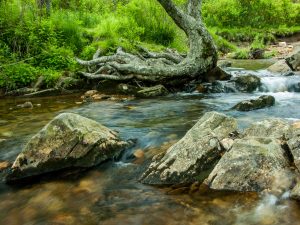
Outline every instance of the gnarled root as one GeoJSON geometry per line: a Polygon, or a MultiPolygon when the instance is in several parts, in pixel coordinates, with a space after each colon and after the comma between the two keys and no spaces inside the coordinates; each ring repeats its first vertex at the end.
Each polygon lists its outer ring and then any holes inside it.
{"type": "Polygon", "coordinates": [[[151,52],[144,48],[140,47],[141,52],[136,55],[124,52],[122,48],[118,48],[116,54],[109,56],[100,56],[100,50],[97,51],[92,60],[88,61],[77,59],[77,62],[89,68],[87,73],[82,71],[82,75],[90,79],[107,79],[121,81],[139,80],[157,83],[169,83],[173,81],[192,80],[199,77],[216,66],[217,58],[217,52],[211,36],[205,27],[201,19],[200,9],[202,0],[188,0],[188,5],[187,12],[185,12],[175,5],[172,0],[157,0],[180,29],[182,29],[188,37],[190,50],[186,56],[180,54],[175,51],[168,49],[164,52],[160,53],[151,52]]]}
{"type": "Polygon", "coordinates": [[[100,56],[98,49],[92,60],[86,61],[76,58],[77,62],[82,65],[88,67],[88,72],[80,72],[83,76],[89,79],[106,79],[122,81],[126,80],[126,81],[135,79],[154,82],[163,80],[169,78],[178,74],[178,66],[181,65],[185,58],[177,52],[169,49],[162,53],[157,53],[151,52],[144,48],[140,46],[141,53],[135,55],[125,52],[120,46],[117,50],[116,54],[109,56],[100,56]]]}

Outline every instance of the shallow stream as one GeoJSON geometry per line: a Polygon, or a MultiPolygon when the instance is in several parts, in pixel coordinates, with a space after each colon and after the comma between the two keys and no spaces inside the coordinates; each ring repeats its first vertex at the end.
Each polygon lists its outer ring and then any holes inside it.
{"type": "Polygon", "coordinates": [[[297,85],[300,81],[300,77],[282,77],[263,70],[273,62],[267,61],[235,61],[233,65],[229,70],[232,74],[241,73],[251,73],[262,77],[263,87],[252,94],[238,93],[205,94],[193,93],[180,93],[160,98],[137,100],[109,101],[96,102],[80,105],[75,103],[81,100],[79,95],[32,99],[29,100],[36,106],[32,109],[18,109],[15,105],[23,103],[27,100],[19,98],[9,99],[0,99],[0,139],[5,139],[0,144],[0,161],[13,161],[28,139],[37,132],[56,115],[62,112],[74,112],[95,120],[119,132],[123,138],[137,138],[138,142],[135,148],[127,151],[120,160],[109,162],[85,172],[44,178],[34,184],[16,187],[0,184],[0,225],[57,225],[68,224],[92,225],[96,224],[107,225],[125,224],[148,225],[207,225],[265,225],[300,224],[300,203],[284,199],[287,193],[280,198],[268,195],[259,195],[252,193],[245,194],[213,191],[201,187],[199,191],[176,195],[181,188],[176,189],[153,187],[140,184],[137,180],[145,162],[155,154],[166,149],[183,136],[188,129],[207,111],[215,110],[238,118],[241,130],[252,122],[266,118],[275,117],[285,118],[292,121],[300,119],[300,92],[297,85]],[[276,105],[270,108],[247,112],[238,112],[229,109],[240,101],[259,96],[263,94],[270,94],[276,98],[276,105]],[[134,160],[128,159],[129,154],[139,149],[145,153],[144,159],[134,160]]]}

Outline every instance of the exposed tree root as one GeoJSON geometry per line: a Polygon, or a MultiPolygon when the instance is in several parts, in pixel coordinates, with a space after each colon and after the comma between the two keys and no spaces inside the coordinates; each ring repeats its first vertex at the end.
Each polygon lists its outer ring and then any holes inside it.
{"type": "Polygon", "coordinates": [[[76,60],[80,64],[88,67],[88,72],[81,72],[82,75],[89,79],[105,79],[119,81],[139,80],[157,83],[167,83],[173,80],[184,80],[193,79],[202,75],[216,66],[217,58],[217,54],[215,46],[210,35],[201,20],[200,8],[201,4],[201,0],[188,0],[187,14],[180,9],[170,0],[158,0],[158,1],[177,25],[185,32],[189,39],[190,50],[187,55],[181,55],[176,51],[168,49],[164,52],[160,53],[151,52],[143,47],[139,47],[140,53],[135,55],[125,52],[122,48],[118,48],[116,54],[109,56],[100,56],[100,49],[96,52],[92,60],[86,61],[79,59],[76,60]]]}

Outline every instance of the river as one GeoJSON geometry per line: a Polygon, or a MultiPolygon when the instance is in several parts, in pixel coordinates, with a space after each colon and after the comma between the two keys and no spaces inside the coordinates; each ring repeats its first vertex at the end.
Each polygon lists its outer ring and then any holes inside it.
{"type": "Polygon", "coordinates": [[[79,105],[75,103],[79,101],[81,96],[77,95],[31,99],[29,100],[36,106],[32,109],[17,109],[16,105],[22,103],[27,100],[22,98],[14,98],[0,99],[0,139],[5,139],[0,145],[0,161],[13,161],[28,139],[37,132],[55,116],[63,112],[74,112],[95,120],[112,129],[119,131],[123,138],[137,138],[137,145],[123,154],[122,158],[79,173],[61,174],[49,177],[42,177],[34,183],[20,186],[10,186],[0,183],[0,225],[61,225],[65,224],[84,225],[114,225],[119,224],[156,225],[265,225],[300,224],[300,203],[285,199],[285,194],[279,198],[274,196],[251,193],[239,193],[215,191],[209,190],[203,186],[196,192],[178,194],[169,188],[155,187],[140,184],[137,180],[145,164],[153,155],[166,149],[182,137],[188,129],[192,127],[205,112],[213,110],[234,116],[238,119],[241,129],[253,122],[272,117],[278,117],[293,121],[300,119],[300,92],[297,85],[300,81],[300,77],[283,77],[270,73],[264,69],[272,63],[266,59],[261,61],[235,61],[232,68],[227,70],[234,75],[238,73],[250,73],[260,76],[263,84],[261,88],[254,93],[225,93],[215,94],[179,93],[159,98],[135,100],[111,101],[102,101],[79,105]],[[276,105],[270,108],[247,112],[238,112],[229,109],[240,101],[262,95],[269,94],[276,98],[276,105]],[[137,150],[142,150],[146,156],[142,159],[134,160],[128,156],[137,150]]]}

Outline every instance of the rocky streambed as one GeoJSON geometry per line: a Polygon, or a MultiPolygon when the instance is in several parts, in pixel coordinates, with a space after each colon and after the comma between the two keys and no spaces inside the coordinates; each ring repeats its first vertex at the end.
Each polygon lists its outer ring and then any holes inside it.
{"type": "MultiPolygon", "coordinates": [[[[298,125],[297,121],[300,117],[300,95],[296,87],[300,80],[297,76],[286,77],[276,73],[268,72],[265,68],[269,65],[269,61],[258,61],[255,70],[252,66],[256,63],[251,61],[251,68],[235,62],[232,67],[226,69],[234,78],[252,74],[260,79],[258,86],[249,91],[245,90],[224,91],[217,93],[180,93],[159,98],[111,100],[105,100],[90,102],[78,105],[81,96],[72,96],[30,99],[34,108],[20,108],[14,107],[27,99],[0,99],[0,161],[12,163],[24,147],[30,157],[19,157],[18,162],[27,162],[27,166],[38,165],[26,142],[35,143],[37,133],[56,116],[62,113],[74,113],[93,120],[106,127],[100,142],[85,135],[85,131],[70,125],[80,124],[79,120],[63,128],[79,134],[80,139],[74,139],[75,146],[86,146],[90,143],[103,143],[103,138],[110,137],[123,143],[122,154],[118,151],[101,161],[96,160],[94,164],[77,164],[80,170],[68,169],[68,163],[58,163],[64,167],[49,175],[41,171],[43,175],[17,186],[8,186],[3,181],[0,185],[0,222],[4,224],[299,224],[299,202],[290,199],[297,198],[298,184],[297,178],[298,160],[298,125]],[[251,99],[256,99],[263,95],[275,96],[275,105],[246,112],[233,109],[236,104],[251,99]],[[128,139],[136,139],[135,145],[129,144],[128,139]],[[89,170],[80,169],[92,166],[89,170]]],[[[54,139],[43,139],[44,159],[54,158],[60,160],[65,157],[50,149],[53,142],[58,150],[65,139],[56,134],[54,139]]],[[[87,148],[76,147],[67,152],[69,156],[84,156],[87,148]]],[[[99,152],[96,144],[88,150],[99,152]]],[[[228,82],[224,81],[221,85],[226,86],[228,82]]],[[[85,127],[90,124],[84,121],[85,127]]]]}

